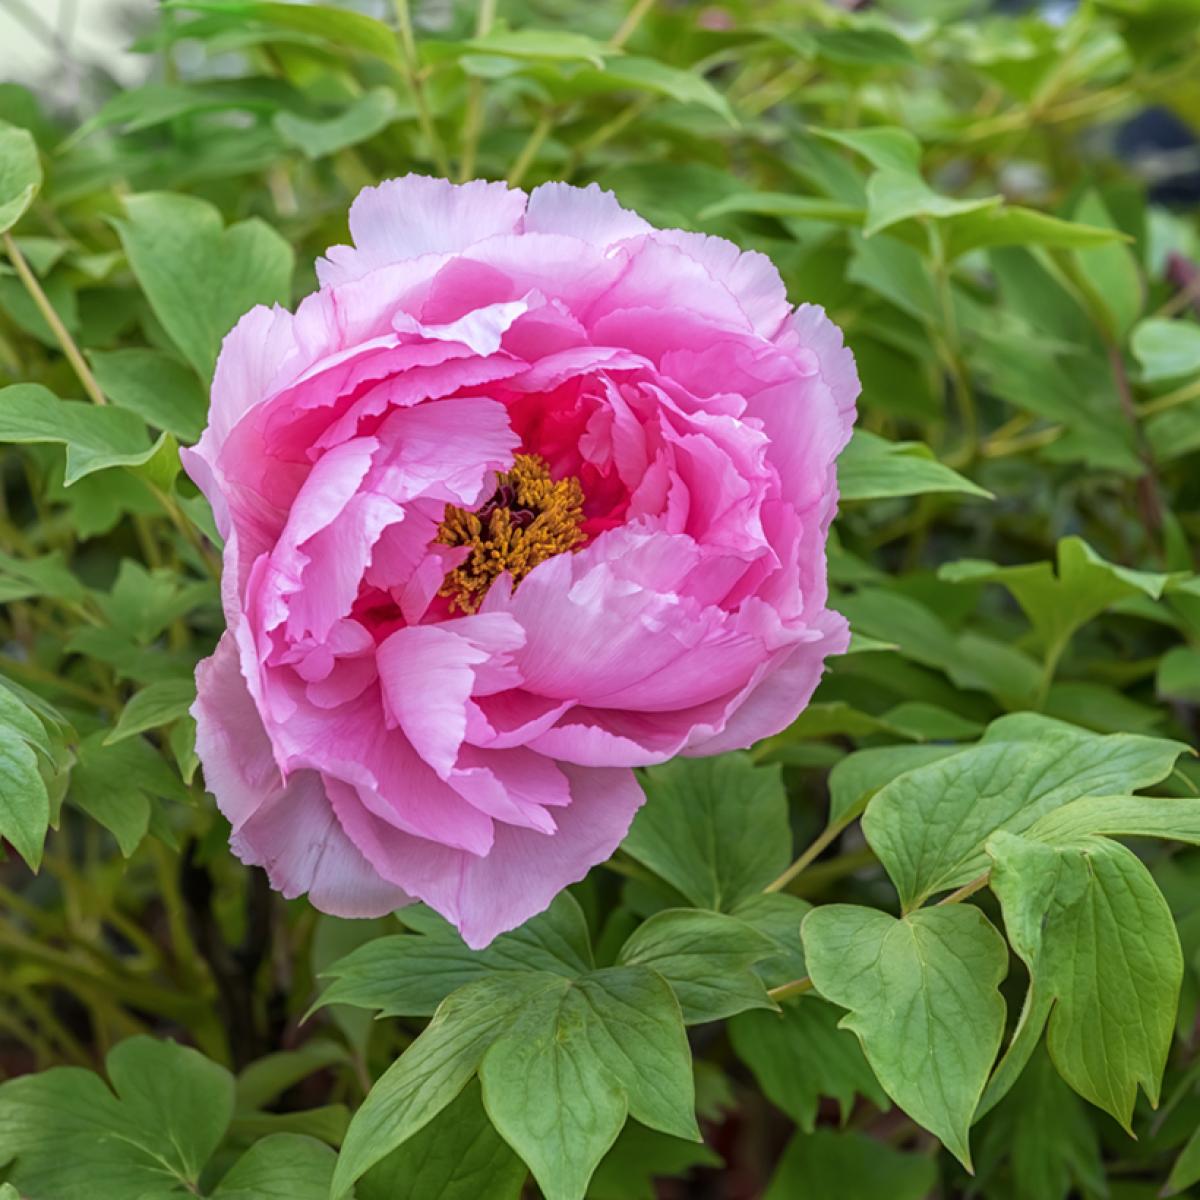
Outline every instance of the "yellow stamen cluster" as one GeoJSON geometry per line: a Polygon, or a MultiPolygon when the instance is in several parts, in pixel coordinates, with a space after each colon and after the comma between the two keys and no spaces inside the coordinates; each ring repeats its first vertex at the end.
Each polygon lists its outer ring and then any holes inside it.
{"type": "Polygon", "coordinates": [[[493,582],[504,572],[510,572],[515,585],[539,564],[554,555],[577,549],[586,538],[581,529],[583,493],[578,478],[551,479],[547,463],[538,455],[516,454],[512,470],[498,475],[496,494],[475,512],[448,505],[435,540],[442,545],[471,547],[471,554],[461,565],[448,573],[438,594],[451,598],[450,608],[475,613],[493,582]]]}

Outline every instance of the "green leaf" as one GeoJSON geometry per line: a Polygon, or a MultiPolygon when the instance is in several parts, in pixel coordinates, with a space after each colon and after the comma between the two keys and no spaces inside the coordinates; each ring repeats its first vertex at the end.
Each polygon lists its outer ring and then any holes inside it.
{"type": "MultiPolygon", "coordinates": [[[[241,315],[256,304],[288,303],[294,256],[290,245],[256,217],[223,229],[218,209],[194,197],[164,193],[147,193],[125,197],[126,219],[115,222],[130,264],[155,313],[174,342],[204,381],[210,379],[221,342],[241,315]]],[[[275,5],[241,6],[272,9],[275,5]]]]}
{"type": "Polygon", "coordinates": [[[787,820],[787,805],[778,767],[756,767],[746,754],[738,753],[707,759],[678,759],[647,771],[643,781],[648,800],[634,820],[622,848],[678,890],[696,907],[731,912],[738,902],[758,892],[782,873],[790,860],[791,838],[787,820]]]}
{"type": "Polygon", "coordinates": [[[733,915],[769,940],[773,948],[772,954],[756,963],[754,969],[768,988],[798,979],[806,973],[800,936],[800,924],[812,905],[798,896],[780,892],[769,892],[747,897],[735,907],[733,915]]]}
{"type": "Polygon", "coordinates": [[[1010,205],[983,208],[953,217],[946,221],[944,233],[947,257],[952,260],[974,250],[1002,246],[1042,246],[1065,249],[1104,245],[1125,240],[1123,235],[1116,229],[1065,220],[1037,210],[1010,205]]]}
{"type": "Polygon", "coordinates": [[[229,16],[234,22],[251,21],[260,23],[271,29],[314,35],[334,46],[390,60],[399,58],[395,37],[386,25],[371,17],[341,8],[314,4],[306,5],[260,0],[171,0],[165,7],[229,16]]]}
{"type": "Polygon", "coordinates": [[[997,987],[1008,971],[1005,943],[980,910],[968,904],[920,910],[898,920],[881,911],[846,905],[829,905],[814,909],[805,919],[802,930],[810,973],[818,994],[850,1011],[840,1024],[857,1035],[876,1078],[894,1102],[913,1119],[936,1135],[969,1170],[971,1166],[968,1131],[1003,1035],[1006,1009],[997,987]]]}
{"type": "Polygon", "coordinates": [[[960,199],[944,196],[932,190],[919,175],[896,169],[888,168],[875,171],[867,182],[867,218],[862,232],[867,238],[907,219],[918,217],[948,218],[995,207],[1001,203],[1001,196],[991,196],[974,199],[960,199]]]}
{"type": "Polygon", "coordinates": [[[236,1081],[236,1101],[238,1111],[260,1109],[284,1091],[324,1067],[350,1061],[346,1050],[336,1042],[314,1038],[293,1050],[278,1051],[253,1062],[240,1073],[236,1081]]]}
{"type": "Polygon", "coordinates": [[[1055,810],[1040,819],[1024,835],[1054,845],[1068,845],[1080,837],[1089,835],[1159,837],[1200,845],[1200,800],[1193,798],[1168,798],[1114,795],[1085,797],[1055,810]]]}
{"type": "Polygon", "coordinates": [[[30,444],[47,443],[64,445],[67,451],[64,484],[68,486],[89,474],[114,467],[140,465],[151,458],[156,448],[151,444],[142,420],[133,413],[112,406],[102,407],[90,403],[62,400],[38,384],[15,384],[0,390],[0,443],[30,444]]]}
{"type": "Polygon", "coordinates": [[[920,143],[910,131],[894,126],[877,126],[847,130],[810,127],[810,132],[844,146],[861,155],[877,170],[888,170],[915,175],[919,175],[921,152],[920,143]]]}
{"type": "Polygon", "coordinates": [[[1185,1144],[1173,1164],[1166,1183],[1159,1194],[1163,1196],[1172,1196],[1186,1190],[1200,1180],[1200,1127],[1198,1127],[1185,1144]]]}
{"type": "Polygon", "coordinates": [[[115,404],[131,411],[156,428],[172,434],[183,442],[190,443],[197,441],[207,420],[208,400],[196,377],[174,357],[155,350],[133,348],[104,352],[91,352],[89,356],[94,373],[106,396],[115,404]]]}
{"type": "Polygon", "coordinates": [[[577,901],[567,892],[561,892],[547,910],[510,933],[502,935],[483,951],[470,951],[452,925],[427,910],[405,909],[401,917],[420,931],[416,934],[387,936],[366,943],[325,970],[322,974],[334,980],[320,998],[319,1005],[346,1004],[379,1010],[380,1016],[426,1016],[432,1014],[444,998],[461,986],[496,972],[542,971],[573,979],[591,969],[593,964],[586,921],[577,901]]]}
{"type": "MultiPolygon", "coordinates": [[[[1135,322],[1142,311],[1144,296],[1144,286],[1136,260],[1128,247],[1119,243],[1072,251],[1079,282],[1084,289],[1092,310],[1104,328],[1110,341],[1119,342],[1135,322]]],[[[1117,228],[1103,200],[1095,191],[1088,191],[1080,201],[1073,214],[1076,220],[1094,226],[1117,228]]]]}
{"type": "Polygon", "coordinates": [[[1171,912],[1145,866],[1126,848],[1105,838],[1084,836],[1061,848],[1000,831],[987,843],[992,862],[991,887],[1000,900],[1010,943],[1029,969],[1032,987],[1054,1002],[1047,1026],[1047,1046],[1058,1072],[1081,1096],[1107,1111],[1129,1131],[1138,1084],[1155,1105],[1170,1044],[1184,964],[1171,912]]]}
{"type": "Polygon", "coordinates": [[[45,836],[50,824],[50,800],[46,784],[39,771],[35,747],[39,741],[30,737],[30,731],[23,719],[20,727],[13,722],[13,714],[0,711],[0,837],[6,838],[33,871],[40,865],[45,836]]]}
{"type": "Polygon", "coordinates": [[[476,1070],[486,1050],[527,1004],[534,1004],[546,993],[560,994],[565,982],[561,976],[542,972],[493,975],[461,987],[442,1002],[425,1030],[376,1082],[352,1120],[346,1135],[331,1187],[331,1200],[343,1200],[359,1177],[429,1123],[456,1098],[476,1070]]]}
{"type": "Polygon", "coordinates": [[[366,1174],[356,1186],[356,1200],[475,1200],[485,1196],[490,1200],[519,1200],[527,1174],[526,1166],[495,1131],[483,1107],[478,1083],[472,1081],[442,1113],[366,1174]]]}
{"type": "Polygon", "coordinates": [[[655,1183],[656,1178],[684,1176],[693,1166],[720,1167],[724,1161],[707,1146],[688,1140],[672,1137],[647,1128],[635,1121],[629,1121],[597,1168],[587,1192],[588,1200],[658,1200],[660,1193],[655,1183]]]}
{"type": "Polygon", "coordinates": [[[856,430],[837,463],[839,498],[844,501],[864,500],[939,492],[958,492],[991,499],[990,493],[936,460],[928,447],[916,442],[892,442],[862,430],[856,430]]]}
{"type": "Polygon", "coordinates": [[[954,582],[998,582],[1012,593],[1033,626],[1042,648],[1063,647],[1076,630],[1121,600],[1141,595],[1158,600],[1168,580],[1167,575],[1128,569],[1105,561],[1079,536],[1060,539],[1057,549],[1057,575],[1048,561],[1001,568],[989,562],[968,559],[942,566],[938,578],[954,582]]]}
{"type": "Polygon", "coordinates": [[[38,1074],[22,1076],[0,1086],[0,1162],[16,1158],[9,1178],[22,1193],[58,1200],[92,1200],[97,1196],[135,1196],[142,1200],[176,1200],[196,1193],[200,1172],[223,1137],[233,1111],[233,1079],[225,1069],[189,1048],[140,1036],[121,1042],[109,1053],[106,1065],[115,1096],[94,1073],[75,1067],[58,1067],[38,1074]]]}
{"type": "Polygon", "coordinates": [[[327,1200],[337,1155],[330,1148],[314,1138],[288,1133],[277,1133],[264,1138],[251,1146],[225,1175],[212,1195],[214,1200],[327,1200]]]}
{"type": "Polygon", "coordinates": [[[882,29],[860,28],[816,29],[811,35],[819,57],[837,64],[856,67],[902,67],[914,65],[917,61],[909,45],[894,34],[882,29]]]}
{"type": "Polygon", "coordinates": [[[698,215],[701,220],[711,220],[717,217],[733,214],[761,215],[805,221],[826,221],[841,224],[860,225],[864,216],[864,208],[835,199],[778,192],[737,192],[701,210],[698,215]]]}
{"type": "Polygon", "coordinates": [[[828,1097],[837,1101],[843,1123],[849,1116],[857,1095],[862,1095],[883,1110],[890,1105],[865,1059],[859,1044],[849,1031],[839,1028],[839,1010],[812,995],[783,1003],[781,1013],[744,1012],[729,1022],[728,1031],[734,1051],[751,1071],[764,1094],[806,1132],[814,1131],[820,1098],[828,1097]]]}
{"type": "MultiPolygon", "coordinates": [[[[109,746],[102,731],[83,738],[79,746],[79,759],[72,771],[67,799],[72,804],[112,831],[125,857],[132,854],[146,834],[156,807],[165,797],[186,803],[189,794],[173,769],[144,739],[134,738],[109,746]]],[[[163,832],[156,827],[155,832],[161,838],[163,832]]]]}
{"type": "Polygon", "coordinates": [[[1107,1187],[1097,1131],[1089,1121],[1085,1106],[1062,1081],[1045,1051],[1039,1048],[1012,1091],[981,1130],[978,1171],[986,1181],[999,1163],[1009,1159],[1013,1195],[1025,1200],[1059,1200],[1079,1189],[1085,1195],[1105,1195],[1107,1187]]]}
{"type": "Polygon", "coordinates": [[[829,775],[830,806],[829,825],[843,825],[860,815],[873,795],[886,785],[907,772],[957,753],[959,748],[954,746],[912,746],[900,745],[864,749],[848,756],[833,767],[829,775]]]}
{"type": "Polygon", "coordinates": [[[598,68],[604,68],[606,58],[614,52],[602,43],[584,35],[563,30],[533,29],[510,30],[497,27],[484,36],[475,38],[463,44],[471,52],[525,59],[566,62],[581,61],[589,63],[598,68]]]}
{"type": "Polygon", "coordinates": [[[664,979],[643,967],[614,967],[541,993],[489,1047],[479,1068],[485,1106],[496,1128],[529,1166],[547,1200],[582,1200],[592,1173],[621,1130],[627,1113],[650,1127],[675,1136],[701,1140],[695,1124],[691,1057],[678,1005],[664,979]]]}
{"type": "Polygon", "coordinates": [[[1132,352],[1141,367],[1144,381],[1151,382],[1175,379],[1200,373],[1200,325],[1181,319],[1150,318],[1140,322],[1133,330],[1130,344],[1132,352]]]}
{"type": "Polygon", "coordinates": [[[1029,712],[995,720],[979,745],[904,774],[880,790],[869,803],[863,821],[864,833],[897,887],[906,910],[918,906],[933,894],[963,885],[988,868],[984,844],[998,829],[1021,833],[1045,815],[1079,797],[1127,792],[1154,784],[1169,774],[1184,746],[1177,742],[1126,734],[1100,736],[1029,712]]]}
{"type": "Polygon", "coordinates": [[[822,1130],[796,1133],[787,1146],[763,1200],[881,1200],[925,1200],[932,1193],[939,1175],[933,1157],[893,1149],[882,1141],[855,1131],[822,1130]]]}
{"type": "Polygon", "coordinates": [[[745,922],[724,914],[676,908],[654,914],[628,937],[618,956],[619,964],[647,966],[669,982],[688,1025],[719,1020],[750,1008],[775,1008],[753,966],[774,952],[774,942],[745,922]]]}
{"type": "Polygon", "coordinates": [[[610,57],[605,61],[603,75],[607,82],[654,94],[663,95],[683,104],[695,104],[714,112],[734,127],[738,123],[725,97],[697,72],[672,66],[657,59],[626,55],[610,57]]]}
{"type": "Polygon", "coordinates": [[[104,740],[104,744],[111,745],[164,725],[169,725],[183,717],[196,699],[196,686],[191,679],[163,679],[161,683],[153,683],[136,693],[125,706],[114,729],[104,740]]]}
{"type": "Polygon", "coordinates": [[[1156,692],[1161,697],[1170,698],[1192,703],[1200,703],[1200,649],[1184,646],[1177,646],[1170,649],[1159,661],[1156,676],[1156,692]]]}
{"type": "Polygon", "coordinates": [[[325,120],[311,120],[286,111],[277,112],[272,123],[285,142],[301,151],[309,159],[316,160],[368,140],[398,118],[397,94],[389,87],[376,87],[363,94],[336,116],[325,120]]]}
{"type": "Polygon", "coordinates": [[[18,221],[29,207],[41,186],[42,170],[35,139],[28,131],[0,120],[0,234],[5,233],[18,221]]]}
{"type": "Polygon", "coordinates": [[[172,723],[185,715],[195,699],[195,685],[193,681],[172,679],[150,684],[134,695],[121,713],[116,726],[105,738],[105,744],[110,745],[149,730],[172,723]]]}
{"type": "Polygon", "coordinates": [[[35,558],[15,558],[0,551],[0,604],[37,596],[78,602],[84,597],[84,588],[65,564],[62,551],[57,551],[35,558]]]}

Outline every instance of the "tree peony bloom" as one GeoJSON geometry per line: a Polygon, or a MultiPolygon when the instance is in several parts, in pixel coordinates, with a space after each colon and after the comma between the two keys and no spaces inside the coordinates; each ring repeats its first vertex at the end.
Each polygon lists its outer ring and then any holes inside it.
{"type": "Polygon", "coordinates": [[[462,186],[412,175],[364,190],[349,211],[354,246],[334,246],[317,265],[321,287],[296,310],[254,308],[226,338],[215,374],[209,428],[185,460],[225,535],[223,596],[229,631],[198,671],[197,749],[240,858],[265,867],[275,888],[339,916],[373,916],[419,898],[451,920],[474,948],[528,919],[617,848],[643,798],[632,767],[744,747],[787,726],[808,701],[828,656],[847,648],[847,622],[826,607],[825,539],[836,505],[835,458],[849,437],[858,385],[852,354],[819,307],[791,308],[770,260],[700,233],[656,230],[600,189],[547,184],[529,194],[482,180],[462,186]]]}

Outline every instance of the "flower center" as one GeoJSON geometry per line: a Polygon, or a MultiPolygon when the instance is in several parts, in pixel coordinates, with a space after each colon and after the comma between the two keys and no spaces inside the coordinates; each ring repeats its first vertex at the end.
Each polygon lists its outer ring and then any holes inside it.
{"type": "Polygon", "coordinates": [[[559,553],[576,550],[586,538],[581,529],[583,494],[579,480],[573,476],[552,480],[546,462],[538,455],[516,454],[512,470],[498,475],[496,493],[475,512],[448,505],[435,540],[450,547],[469,546],[472,551],[461,565],[448,573],[438,594],[450,598],[450,611],[475,612],[495,579],[507,570],[516,585],[541,562],[559,553]]]}

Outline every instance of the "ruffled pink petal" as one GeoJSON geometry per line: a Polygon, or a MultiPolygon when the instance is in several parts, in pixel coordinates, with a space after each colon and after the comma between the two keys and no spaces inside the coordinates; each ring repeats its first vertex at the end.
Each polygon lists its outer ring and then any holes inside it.
{"type": "MultiPolygon", "coordinates": [[[[383,876],[434,908],[458,927],[467,945],[476,950],[545,909],[561,889],[583,878],[591,867],[609,857],[620,843],[644,797],[631,771],[592,770],[563,766],[571,790],[571,804],[555,810],[556,832],[552,835],[505,825],[498,826],[495,844],[486,856],[476,857],[401,834],[379,822],[361,821],[354,833],[356,843],[383,876]]],[[[355,798],[346,788],[330,785],[330,795],[340,819],[355,806],[355,798]]]]}
{"type": "Polygon", "coordinates": [[[327,285],[357,278],[381,267],[430,254],[446,254],[463,250],[487,237],[519,231],[527,195],[502,183],[477,180],[458,186],[441,179],[411,174],[363,189],[350,207],[349,224],[354,246],[334,246],[317,265],[319,280],[327,285]]]}
{"type": "Polygon", "coordinates": [[[529,196],[524,225],[525,232],[568,235],[604,248],[620,240],[649,233],[653,228],[638,215],[622,207],[612,192],[602,190],[595,182],[581,189],[563,183],[551,182],[536,187],[529,196]]]}
{"type": "Polygon", "coordinates": [[[269,798],[252,818],[231,838],[231,849],[245,864],[263,866],[274,888],[290,899],[304,894],[317,909],[344,918],[374,918],[413,902],[413,898],[380,875],[341,829],[327,797],[323,781],[316,772],[304,771],[293,774],[284,789],[269,798]]]}
{"type": "Polygon", "coordinates": [[[524,643],[524,633],[514,618],[500,614],[480,614],[439,625],[411,626],[397,630],[380,645],[377,653],[385,712],[389,723],[401,728],[416,751],[444,780],[450,776],[466,733],[467,721],[466,705],[476,684],[475,668],[497,655],[506,655],[524,643]]]}
{"type": "Polygon", "coordinates": [[[504,405],[481,396],[447,399],[391,412],[376,432],[383,449],[367,481],[368,486],[400,504],[420,499],[438,500],[469,508],[477,503],[492,473],[509,468],[520,442],[510,425],[504,405]]]}
{"type": "Polygon", "coordinates": [[[403,890],[385,881],[341,831],[316,772],[298,772],[283,783],[258,714],[241,675],[231,634],[225,634],[213,656],[200,664],[197,671],[198,697],[192,711],[197,723],[197,751],[203,760],[206,786],[233,827],[232,850],[247,864],[265,866],[273,886],[289,898],[308,892],[313,903],[323,910],[344,917],[374,917],[411,902],[403,890]]]}
{"type": "Polygon", "coordinates": [[[709,276],[734,296],[756,333],[767,338],[774,336],[791,312],[783,282],[777,269],[768,257],[756,251],[743,251],[736,245],[723,238],[682,230],[655,231],[653,236],[657,241],[676,246],[705,268],[709,276]]]}

